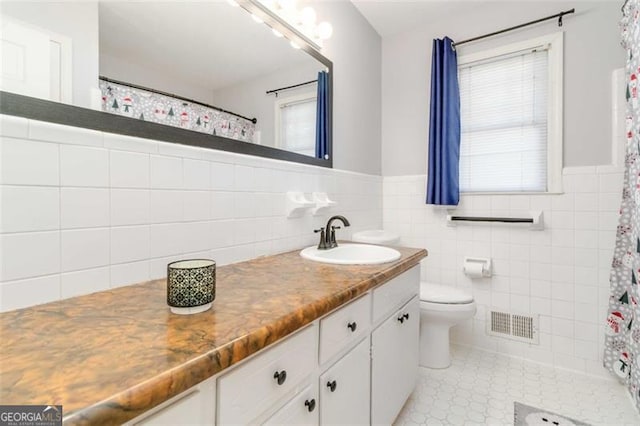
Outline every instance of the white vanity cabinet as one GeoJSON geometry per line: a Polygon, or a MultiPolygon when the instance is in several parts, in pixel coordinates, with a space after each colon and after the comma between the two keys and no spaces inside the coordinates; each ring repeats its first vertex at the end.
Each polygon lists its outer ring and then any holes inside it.
{"type": "Polygon", "coordinates": [[[371,371],[371,416],[372,424],[390,424],[394,421],[405,402],[415,387],[418,371],[419,335],[419,298],[415,295],[407,304],[395,312],[376,329],[372,332],[371,355],[372,360],[371,371]]]}
{"type": "Polygon", "coordinates": [[[389,424],[393,422],[415,386],[417,376],[419,343],[419,267],[416,266],[308,325],[272,346],[257,353],[248,359],[174,398],[128,424],[157,425],[227,425],[256,424],[279,425],[334,425],[389,424]]]}
{"type": "Polygon", "coordinates": [[[370,341],[368,337],[359,344],[320,376],[320,420],[322,425],[364,425],[369,424],[370,414],[370,341]]]}

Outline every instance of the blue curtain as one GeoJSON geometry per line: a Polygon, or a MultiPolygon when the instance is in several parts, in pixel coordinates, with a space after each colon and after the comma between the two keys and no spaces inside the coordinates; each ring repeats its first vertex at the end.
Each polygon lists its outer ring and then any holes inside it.
{"type": "Polygon", "coordinates": [[[460,105],[457,69],[457,54],[453,48],[451,39],[446,37],[442,40],[434,38],[432,58],[431,93],[429,145],[427,191],[427,204],[446,205],[457,205],[459,201],[459,164],[460,142],[460,105]]]}
{"type": "Polygon", "coordinates": [[[317,103],[316,126],[316,141],[315,154],[316,158],[324,159],[328,159],[328,130],[329,126],[328,117],[328,73],[324,71],[318,72],[317,87],[317,103]]]}

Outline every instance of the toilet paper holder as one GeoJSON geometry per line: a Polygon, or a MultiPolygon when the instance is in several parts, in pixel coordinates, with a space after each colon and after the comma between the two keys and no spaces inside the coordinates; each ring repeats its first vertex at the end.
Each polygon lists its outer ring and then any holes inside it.
{"type": "Polygon", "coordinates": [[[463,270],[465,274],[471,278],[484,278],[492,276],[492,262],[490,258],[464,257],[463,270]]]}

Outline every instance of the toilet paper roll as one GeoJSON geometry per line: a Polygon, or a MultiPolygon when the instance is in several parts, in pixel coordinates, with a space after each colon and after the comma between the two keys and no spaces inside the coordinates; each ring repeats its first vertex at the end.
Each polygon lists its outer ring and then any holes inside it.
{"type": "Polygon", "coordinates": [[[483,264],[479,262],[465,262],[464,267],[464,273],[471,278],[482,278],[483,276],[483,264]]]}

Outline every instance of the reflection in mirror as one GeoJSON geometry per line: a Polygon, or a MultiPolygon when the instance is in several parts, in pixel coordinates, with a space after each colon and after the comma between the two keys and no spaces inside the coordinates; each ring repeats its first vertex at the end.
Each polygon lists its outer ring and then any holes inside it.
{"type": "Polygon", "coordinates": [[[176,1],[128,2],[109,1],[69,3],[2,1],[3,46],[20,41],[24,50],[11,52],[16,66],[23,56],[31,73],[26,83],[12,85],[6,77],[11,64],[3,60],[2,90],[92,108],[138,120],[172,126],[248,143],[271,147],[327,160],[330,135],[330,101],[329,80],[330,62],[316,52],[312,55],[301,49],[296,49],[278,32],[263,24],[257,24],[246,10],[221,1],[195,2],[176,1]]]}

